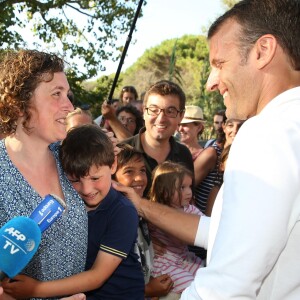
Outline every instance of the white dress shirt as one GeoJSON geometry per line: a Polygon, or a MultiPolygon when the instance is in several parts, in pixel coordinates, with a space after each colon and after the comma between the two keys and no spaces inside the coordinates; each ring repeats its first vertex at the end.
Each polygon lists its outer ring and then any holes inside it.
{"type": "MultiPolygon", "coordinates": [[[[256,299],[263,300],[300,300],[300,143],[300,86],[284,92],[272,100],[263,110],[260,114],[246,121],[238,133],[232,145],[226,167],[223,186],[218,194],[212,214],[208,243],[208,267],[199,269],[192,285],[183,292],[181,299],[186,300],[200,299],[207,300],[235,299],[242,300],[256,299]]],[[[200,227],[197,234],[201,234],[200,227]]]]}

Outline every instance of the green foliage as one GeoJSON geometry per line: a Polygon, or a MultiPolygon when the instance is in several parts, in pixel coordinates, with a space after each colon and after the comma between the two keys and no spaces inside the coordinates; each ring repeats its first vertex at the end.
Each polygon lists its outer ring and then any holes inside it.
{"type": "Polygon", "coordinates": [[[227,8],[228,9],[232,8],[236,3],[240,1],[241,0],[222,0],[223,3],[227,8]]]}
{"type": "Polygon", "coordinates": [[[213,131],[213,116],[216,111],[226,108],[223,103],[223,97],[217,91],[211,92],[206,91],[206,84],[210,71],[209,58],[208,53],[203,61],[202,68],[200,74],[200,96],[199,101],[195,103],[195,104],[200,106],[203,110],[204,115],[207,121],[204,132],[203,131],[202,138],[205,139],[210,139],[213,131]]]}
{"type": "MultiPolygon", "coordinates": [[[[75,105],[91,104],[93,116],[98,116],[101,112],[101,105],[108,95],[115,75],[104,76],[93,82],[85,81],[94,76],[105,67],[100,63],[109,60],[115,61],[120,58],[123,48],[116,36],[126,35],[129,31],[139,0],[128,0],[124,1],[112,0],[42,0],[38,1],[28,0],[6,0],[1,2],[0,9],[0,52],[9,49],[27,48],[28,31],[32,34],[34,49],[50,51],[54,49],[68,61],[67,76],[75,96],[75,105]]],[[[186,35],[178,39],[172,39],[164,41],[160,45],[147,50],[133,65],[120,75],[115,92],[114,98],[118,98],[123,85],[134,85],[140,93],[144,92],[150,85],[159,80],[169,79],[181,85],[187,96],[187,103],[198,105],[202,108],[209,125],[215,110],[223,107],[223,99],[216,93],[206,93],[205,84],[209,73],[208,48],[205,36],[186,35]]],[[[223,0],[224,3],[229,1],[223,0]]]]}
{"type": "MultiPolygon", "coordinates": [[[[96,76],[98,72],[104,70],[103,63],[107,60],[117,61],[121,55],[123,47],[117,37],[128,34],[136,11],[139,0],[128,0],[124,1],[110,0],[42,0],[38,1],[26,0],[6,0],[1,2],[0,9],[0,50],[28,48],[28,37],[32,36],[33,46],[36,50],[49,51],[55,51],[68,62],[66,71],[71,88],[75,96],[75,105],[86,103],[91,104],[94,114],[99,115],[101,104],[107,95],[107,89],[98,89],[86,90],[81,82],[96,76]]],[[[111,87],[112,80],[109,76],[104,83],[111,87]]]]}
{"type": "Polygon", "coordinates": [[[27,39],[31,32],[34,42],[34,48],[44,50],[46,46],[50,51],[55,49],[70,62],[70,68],[74,70],[77,79],[80,81],[96,76],[99,71],[105,69],[101,63],[107,60],[117,60],[121,54],[123,45],[118,44],[117,36],[128,34],[139,0],[133,0],[120,1],[114,0],[45,0],[41,1],[23,0],[4,0],[0,6],[0,49],[11,49],[28,48],[27,39]],[[22,30],[26,27],[26,35],[22,30]]]}
{"type": "MultiPolygon", "coordinates": [[[[132,66],[122,73],[113,98],[118,98],[121,88],[125,85],[132,85],[136,87],[138,92],[141,93],[147,89],[152,84],[159,80],[166,79],[170,79],[180,85],[185,92],[188,104],[198,105],[203,109],[205,117],[207,121],[207,136],[212,122],[212,117],[215,111],[224,107],[223,102],[223,98],[216,92],[208,93],[205,88],[206,82],[208,78],[210,69],[208,55],[209,57],[207,42],[204,36],[186,35],[180,38],[167,40],[159,45],[150,49],[146,50],[144,54],[132,66]]],[[[97,85],[104,93],[107,86],[108,82],[98,80],[97,85]]]]}
{"type": "Polygon", "coordinates": [[[170,59],[169,70],[169,80],[172,81],[174,77],[179,83],[182,83],[182,78],[180,72],[176,67],[176,48],[177,40],[176,38],[175,42],[170,59]]]}

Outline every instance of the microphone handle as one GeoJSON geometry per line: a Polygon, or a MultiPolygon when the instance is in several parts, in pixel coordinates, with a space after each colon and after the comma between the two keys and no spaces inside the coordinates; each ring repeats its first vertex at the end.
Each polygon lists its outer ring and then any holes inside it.
{"type": "Polygon", "coordinates": [[[41,231],[42,232],[43,232],[53,224],[63,213],[66,207],[64,201],[57,196],[53,194],[48,194],[32,213],[29,218],[33,219],[39,226],[41,231]]]}

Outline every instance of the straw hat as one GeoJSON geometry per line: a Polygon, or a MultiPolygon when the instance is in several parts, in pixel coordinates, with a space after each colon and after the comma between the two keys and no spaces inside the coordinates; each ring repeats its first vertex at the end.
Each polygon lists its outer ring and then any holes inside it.
{"type": "Polygon", "coordinates": [[[186,123],[199,122],[204,123],[206,122],[203,117],[203,113],[201,108],[197,106],[191,105],[185,107],[185,112],[184,117],[180,123],[186,123]]]}

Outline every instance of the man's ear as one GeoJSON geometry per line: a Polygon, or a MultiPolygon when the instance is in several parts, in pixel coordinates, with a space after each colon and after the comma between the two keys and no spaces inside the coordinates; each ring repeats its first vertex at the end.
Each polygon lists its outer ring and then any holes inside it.
{"type": "Polygon", "coordinates": [[[262,36],[257,40],[257,41],[255,45],[256,51],[256,60],[258,69],[261,69],[268,65],[273,59],[276,52],[276,49],[278,45],[278,43],[276,39],[273,35],[267,34],[262,36]]]}

